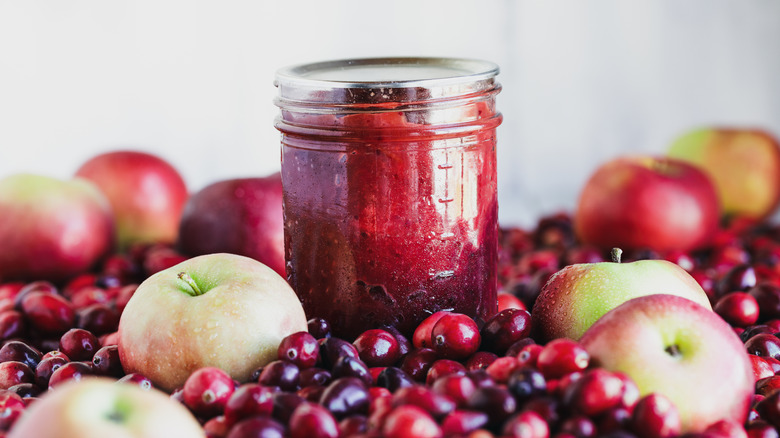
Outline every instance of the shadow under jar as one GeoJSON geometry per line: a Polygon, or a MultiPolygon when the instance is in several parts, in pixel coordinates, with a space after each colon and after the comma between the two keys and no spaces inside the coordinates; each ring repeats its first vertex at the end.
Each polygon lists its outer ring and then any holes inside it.
{"type": "Polygon", "coordinates": [[[496,130],[502,119],[494,104],[501,86],[496,82],[497,65],[479,60],[440,58],[378,58],[334,61],[296,66],[278,70],[275,82],[280,113],[274,125],[281,131],[281,170],[284,192],[285,254],[288,281],[300,298],[308,317],[320,316],[330,321],[336,336],[352,339],[366,329],[390,325],[409,336],[420,321],[437,310],[453,310],[484,321],[496,312],[497,211],[496,130]]]}

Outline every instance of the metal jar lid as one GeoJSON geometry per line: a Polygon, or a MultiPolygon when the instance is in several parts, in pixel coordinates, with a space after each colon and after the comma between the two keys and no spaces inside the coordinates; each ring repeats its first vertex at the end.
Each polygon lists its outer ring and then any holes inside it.
{"type": "Polygon", "coordinates": [[[370,58],[329,61],[291,66],[278,70],[274,82],[279,91],[274,103],[282,108],[297,107],[318,107],[324,110],[330,108],[335,109],[345,106],[363,108],[393,108],[423,105],[427,106],[500,90],[500,85],[494,80],[500,69],[493,62],[471,59],[449,58],[399,57],[395,58],[370,58]]]}

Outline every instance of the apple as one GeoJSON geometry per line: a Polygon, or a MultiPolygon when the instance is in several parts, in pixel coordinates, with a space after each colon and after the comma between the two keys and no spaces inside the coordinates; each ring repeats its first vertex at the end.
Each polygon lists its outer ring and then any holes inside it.
{"type": "Polygon", "coordinates": [[[582,336],[580,343],[591,356],[591,364],[613,371],[623,372],[634,380],[642,396],[658,392],[670,399],[679,411],[683,434],[703,432],[707,427],[721,420],[730,420],[743,425],[749,412],[754,390],[754,380],[752,366],[743,343],[730,326],[715,313],[688,299],[669,294],[656,294],[631,299],[610,311],[592,325],[582,336]]]}
{"type": "Polygon", "coordinates": [[[711,311],[712,307],[707,294],[693,277],[677,264],[664,260],[641,260],[625,263],[620,263],[620,251],[616,248],[613,252],[613,261],[569,265],[556,272],[543,287],[534,304],[531,325],[540,339],[549,340],[561,337],[578,340],[589,327],[610,310],[633,298],[660,293],[676,295],[693,301],[711,311]]]}
{"type": "Polygon", "coordinates": [[[280,173],[276,173],[266,177],[239,178],[220,181],[210,184],[191,196],[184,208],[179,228],[179,240],[178,245],[181,251],[190,255],[200,255],[219,252],[233,253],[253,258],[269,266],[282,276],[285,276],[284,237],[284,229],[282,207],[282,185],[280,173]]]}
{"type": "Polygon", "coordinates": [[[16,174],[0,179],[0,240],[2,247],[0,254],[0,279],[6,281],[10,279],[30,281],[35,280],[64,281],[87,271],[113,248],[114,222],[108,202],[92,183],[76,179],[66,181],[35,174],[16,174]]]}
{"type": "Polygon", "coordinates": [[[622,156],[601,165],[590,178],[582,189],[574,217],[575,232],[584,245],[590,244],[603,248],[620,247],[624,249],[651,249],[662,252],[677,251],[688,251],[699,248],[707,244],[718,227],[720,215],[720,206],[714,186],[705,173],[694,166],[680,160],[642,156],[622,156]]]}
{"type": "Polygon", "coordinates": [[[695,164],[704,170],[713,181],[721,203],[724,214],[758,220],[768,217],[775,211],[780,201],[780,144],[777,139],[767,132],[756,129],[725,128],[697,129],[686,133],[675,140],[668,150],[668,156],[695,164]]]}
{"type": "Polygon", "coordinates": [[[189,195],[183,178],[173,166],[161,158],[145,152],[124,150],[108,152],[93,157],[81,165],[74,175],[94,182],[107,197],[113,210],[117,226],[117,239],[120,249],[125,249],[133,243],[164,243],[171,244],[176,241],[181,213],[189,195]]]}
{"type": "Polygon", "coordinates": [[[79,381],[69,381],[45,393],[25,411],[9,432],[8,438],[28,438],[32,437],[63,438],[77,437],[84,438],[141,438],[206,437],[205,432],[192,414],[181,404],[173,400],[163,392],[153,389],[146,390],[137,385],[121,383],[102,377],[89,377],[79,381]]]}
{"type": "Polygon", "coordinates": [[[190,374],[202,367],[218,367],[240,382],[247,382],[254,370],[277,358],[277,350],[283,338],[293,333],[307,330],[307,320],[299,300],[287,282],[270,268],[252,258],[226,253],[215,253],[192,258],[152,275],[140,284],[128,302],[121,316],[117,335],[120,360],[126,373],[139,373],[147,377],[158,387],[170,392],[182,386],[190,374]]]}

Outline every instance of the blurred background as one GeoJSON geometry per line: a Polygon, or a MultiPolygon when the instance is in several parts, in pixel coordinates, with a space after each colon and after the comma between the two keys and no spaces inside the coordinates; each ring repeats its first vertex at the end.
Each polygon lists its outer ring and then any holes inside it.
{"type": "Polygon", "coordinates": [[[664,153],[672,140],[684,131],[705,125],[759,127],[780,135],[780,1],[774,0],[588,0],[398,0],[391,2],[356,0],[306,1],[180,1],[166,0],[121,2],[89,1],[0,1],[0,177],[23,171],[68,178],[88,157],[121,147],[148,151],[167,159],[182,173],[192,192],[220,179],[271,174],[279,169],[279,135],[272,123],[278,109],[272,104],[274,70],[290,64],[353,57],[400,56],[447,56],[481,58],[500,64],[503,90],[497,102],[505,120],[499,131],[499,177],[500,223],[529,226],[541,215],[573,210],[582,184],[600,163],[622,153],[664,153]]]}

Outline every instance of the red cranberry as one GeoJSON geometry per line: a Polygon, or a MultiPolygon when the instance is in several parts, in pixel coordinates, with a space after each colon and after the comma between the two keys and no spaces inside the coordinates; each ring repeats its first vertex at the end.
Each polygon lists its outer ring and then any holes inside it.
{"type": "Polygon", "coordinates": [[[779,389],[780,389],[780,376],[773,375],[768,377],[757,380],[755,384],[755,393],[764,396],[766,396],[779,389]]]}
{"type": "Polygon", "coordinates": [[[35,281],[24,285],[15,295],[14,307],[18,310],[22,310],[22,302],[26,296],[32,293],[40,292],[54,295],[58,294],[58,289],[51,282],[45,281],[35,281]]]}
{"type": "Polygon", "coordinates": [[[331,371],[334,378],[349,377],[355,377],[361,379],[365,385],[369,386],[374,383],[374,378],[369,368],[359,358],[355,358],[348,356],[343,356],[334,364],[331,371]]]}
{"type": "Polygon", "coordinates": [[[82,329],[70,329],[60,338],[59,349],[70,358],[75,361],[82,361],[91,360],[95,353],[100,348],[100,344],[96,336],[90,332],[82,329]]]}
{"type": "Polygon", "coordinates": [[[745,292],[731,292],[722,296],[716,303],[713,310],[727,322],[733,326],[740,327],[747,327],[756,323],[759,316],[759,306],[757,300],[751,295],[745,292]]]}
{"type": "Polygon", "coordinates": [[[547,438],[550,433],[547,422],[537,413],[533,411],[525,411],[512,416],[504,425],[503,430],[503,435],[524,438],[547,438]]]}
{"type": "Polygon", "coordinates": [[[219,415],[221,416],[214,417],[210,419],[203,424],[203,428],[207,438],[222,438],[226,437],[229,432],[230,428],[226,421],[224,415],[219,415]]]}
{"type": "Polygon", "coordinates": [[[338,419],[342,419],[350,415],[357,414],[367,415],[369,406],[369,394],[366,386],[361,379],[354,377],[343,377],[335,380],[328,385],[320,398],[319,403],[333,414],[338,419]]]}
{"type": "Polygon", "coordinates": [[[32,383],[26,382],[28,383],[21,383],[10,387],[8,390],[13,392],[23,398],[37,397],[43,393],[44,389],[32,383]]]}
{"type": "Polygon", "coordinates": [[[22,311],[26,316],[31,325],[41,332],[48,335],[61,335],[73,326],[75,321],[75,313],[73,307],[66,299],[61,296],[45,292],[32,292],[25,295],[21,302],[22,311]]]}
{"type": "Polygon", "coordinates": [[[481,331],[482,347],[487,350],[498,354],[502,354],[515,342],[529,336],[531,325],[531,318],[530,314],[527,310],[517,309],[506,309],[496,314],[489,319],[481,331]]]}
{"type": "Polygon", "coordinates": [[[413,405],[423,409],[432,416],[438,420],[453,411],[456,407],[455,401],[446,396],[438,393],[426,386],[418,385],[406,387],[400,389],[393,394],[392,406],[413,405]]]}
{"type": "MultiPolygon", "coordinates": [[[[24,411],[24,408],[14,407],[12,408],[7,408],[1,411],[0,412],[0,431],[9,431],[24,411]]],[[[0,432],[0,435],[5,436],[5,433],[0,432]]]]}
{"type": "Polygon", "coordinates": [[[285,337],[281,342],[278,348],[278,359],[291,362],[301,369],[313,367],[316,364],[319,357],[319,345],[315,337],[307,332],[296,332],[285,337]]]}
{"type": "Polygon", "coordinates": [[[74,293],[72,297],[68,297],[72,305],[77,309],[82,309],[94,304],[107,304],[110,300],[110,296],[106,293],[105,289],[95,286],[89,286],[81,289],[74,293]]]}
{"type": "Polygon", "coordinates": [[[518,309],[527,310],[524,303],[518,298],[512,294],[507,292],[500,292],[497,294],[498,308],[498,312],[510,309],[518,309]]]}
{"type": "Polygon", "coordinates": [[[466,370],[481,369],[485,369],[496,360],[499,358],[497,354],[487,351],[478,351],[469,357],[465,364],[466,370]]]}
{"type": "Polygon", "coordinates": [[[754,421],[749,424],[746,428],[747,438],[779,438],[780,434],[776,428],[770,424],[764,421],[754,421]]]}
{"type": "Polygon", "coordinates": [[[517,402],[510,392],[506,388],[499,386],[478,387],[468,400],[467,407],[469,409],[487,413],[489,420],[489,427],[493,429],[500,429],[500,427],[515,411],[517,406],[517,402]]]}
{"type": "Polygon", "coordinates": [[[107,305],[103,304],[94,304],[81,309],[77,314],[77,327],[87,330],[98,336],[114,332],[118,329],[119,317],[119,313],[107,305]]]}
{"type": "Polygon", "coordinates": [[[538,368],[538,358],[539,354],[543,348],[543,345],[533,344],[523,346],[516,356],[521,366],[527,366],[535,368],[538,368]]]}
{"type": "Polygon", "coordinates": [[[558,378],[563,376],[572,372],[584,370],[588,366],[589,360],[589,356],[586,350],[575,341],[564,338],[560,338],[551,341],[544,346],[539,352],[537,360],[537,365],[540,371],[544,374],[546,378],[558,378]]]}
{"type": "Polygon", "coordinates": [[[448,397],[455,402],[457,407],[462,408],[466,406],[468,400],[476,389],[476,385],[470,377],[463,375],[452,374],[438,379],[432,384],[432,390],[437,393],[448,397]]]}
{"type": "Polygon", "coordinates": [[[376,381],[376,385],[380,387],[386,388],[393,393],[401,388],[411,386],[415,384],[415,381],[401,369],[396,367],[386,367],[378,374],[376,381]]]}
{"type": "Polygon", "coordinates": [[[265,386],[276,386],[285,391],[294,391],[298,389],[300,380],[300,370],[294,363],[279,360],[268,363],[264,368],[258,379],[258,383],[265,386]]]}
{"type": "Polygon", "coordinates": [[[63,365],[54,370],[51,375],[49,381],[49,387],[50,389],[65,381],[74,380],[78,381],[84,377],[94,374],[90,363],[79,362],[70,362],[63,365]]]}
{"type": "Polygon", "coordinates": [[[762,282],[753,287],[748,290],[748,293],[755,298],[759,306],[759,318],[762,320],[780,318],[780,286],[766,282],[762,282]]]}
{"type": "Polygon", "coordinates": [[[519,403],[523,403],[526,401],[545,394],[547,390],[547,382],[543,374],[535,368],[527,367],[523,367],[516,370],[511,374],[507,383],[507,387],[510,392],[516,398],[519,403]]]}
{"type": "Polygon", "coordinates": [[[49,357],[41,360],[41,361],[35,369],[35,383],[42,388],[47,388],[49,385],[49,381],[52,374],[56,369],[69,362],[69,360],[65,357],[49,357]]]}
{"type": "Polygon", "coordinates": [[[34,372],[26,363],[15,361],[0,362],[0,389],[7,389],[15,385],[22,383],[30,383],[34,382],[35,376],[34,372]]]}
{"type": "Polygon", "coordinates": [[[121,314],[132,296],[133,296],[139,284],[128,284],[118,289],[114,303],[117,313],[121,314]]]}
{"type": "Polygon", "coordinates": [[[771,357],[775,359],[780,359],[780,338],[771,334],[764,333],[756,335],[747,340],[745,347],[748,353],[764,357],[771,357]]]}
{"type": "Polygon", "coordinates": [[[150,390],[154,387],[153,384],[149,378],[139,373],[130,373],[117,380],[118,383],[133,385],[137,386],[145,390],[150,390]]]}
{"type": "Polygon", "coordinates": [[[522,404],[523,410],[536,412],[538,414],[549,424],[557,424],[561,417],[561,407],[558,400],[552,396],[542,395],[542,396],[531,399],[522,404]]]}
{"type": "Polygon", "coordinates": [[[382,436],[386,438],[406,438],[410,437],[423,438],[437,438],[442,436],[442,432],[438,425],[430,415],[418,407],[411,405],[395,407],[386,417],[382,429],[382,436]]]}
{"type": "Polygon", "coordinates": [[[566,419],[560,424],[558,433],[562,435],[568,435],[577,438],[590,438],[596,436],[597,431],[595,425],[592,420],[585,416],[581,415],[575,415],[566,419]]]}
{"type": "Polygon", "coordinates": [[[431,341],[433,348],[441,357],[449,359],[463,359],[475,353],[480,346],[481,338],[476,322],[467,315],[458,313],[448,313],[441,317],[436,323],[431,331],[431,341]]]}
{"type": "Polygon", "coordinates": [[[379,328],[387,331],[392,334],[395,338],[398,344],[399,348],[399,356],[402,357],[412,350],[414,347],[409,339],[397,328],[393,326],[383,326],[379,328]]]}
{"type": "Polygon", "coordinates": [[[290,418],[289,438],[337,438],[339,435],[339,429],[335,419],[332,414],[320,405],[313,403],[302,403],[293,412],[290,418]]]}
{"type": "Polygon", "coordinates": [[[325,386],[332,380],[332,376],[330,372],[324,369],[315,367],[307,368],[300,371],[300,378],[299,383],[302,388],[313,386],[325,386]]]}
{"type": "Polygon", "coordinates": [[[596,418],[597,423],[595,423],[600,434],[603,434],[622,431],[629,427],[631,416],[631,410],[622,406],[616,406],[605,411],[596,418]]]}
{"type": "Polygon", "coordinates": [[[669,399],[662,395],[657,393],[652,393],[640,399],[637,403],[634,409],[631,420],[631,430],[641,438],[654,438],[673,437],[679,435],[681,431],[681,421],[678,410],[669,399]]]}
{"type": "Polygon", "coordinates": [[[7,282],[5,283],[0,283],[0,299],[15,299],[20,292],[26,284],[23,282],[7,282]]]}
{"type": "Polygon", "coordinates": [[[412,342],[414,347],[419,349],[422,348],[430,348],[433,346],[431,341],[432,337],[432,330],[434,326],[439,319],[450,312],[446,311],[438,311],[425,318],[417,327],[413,333],[412,342]]]}
{"type": "Polygon", "coordinates": [[[32,369],[35,369],[42,358],[41,352],[38,350],[21,341],[8,341],[0,349],[0,362],[12,361],[16,361],[24,363],[32,369]]]}
{"type": "Polygon", "coordinates": [[[504,355],[507,356],[512,356],[517,357],[518,355],[526,346],[535,344],[533,338],[528,337],[519,340],[513,343],[507,350],[504,355]]]}
{"type": "Polygon", "coordinates": [[[587,416],[594,417],[606,411],[611,408],[618,406],[621,401],[623,393],[623,382],[621,378],[604,369],[596,368],[586,372],[567,389],[567,402],[572,409],[587,416]]]}
{"type": "Polygon", "coordinates": [[[515,357],[507,356],[497,359],[486,368],[487,372],[496,383],[505,384],[513,372],[520,367],[519,361],[515,357]]]}
{"type": "Polygon", "coordinates": [[[748,355],[749,359],[750,359],[753,372],[756,381],[765,378],[774,376],[775,372],[773,370],[771,366],[763,357],[754,355],[748,355]]]}
{"type": "Polygon", "coordinates": [[[472,432],[484,427],[488,421],[488,417],[486,413],[464,410],[455,410],[449,414],[442,420],[441,425],[442,432],[444,436],[465,436],[472,432]]]}
{"type": "Polygon", "coordinates": [[[228,400],[234,391],[234,386],[232,377],[224,371],[215,367],[205,367],[196,370],[188,377],[183,386],[182,399],[185,405],[194,413],[199,416],[206,418],[210,418],[224,413],[225,406],[228,400]]]}
{"type": "Polygon", "coordinates": [[[22,397],[15,393],[6,389],[0,389],[0,410],[16,407],[24,409],[25,405],[23,401],[22,397]]]}
{"type": "Polygon", "coordinates": [[[243,419],[258,416],[270,417],[273,410],[273,394],[278,391],[276,388],[264,386],[254,383],[248,383],[242,385],[235,389],[225,405],[224,412],[225,420],[228,425],[232,425],[243,419]]]}
{"type": "Polygon", "coordinates": [[[280,391],[274,394],[273,401],[272,416],[283,424],[288,424],[291,416],[297,407],[306,402],[306,399],[296,393],[280,391]]]}
{"type": "Polygon", "coordinates": [[[21,338],[26,334],[27,324],[22,313],[14,310],[7,310],[0,313],[0,342],[14,338],[21,338]]]}
{"type": "Polygon", "coordinates": [[[118,346],[116,345],[109,345],[101,348],[95,353],[92,359],[93,369],[96,374],[119,378],[124,375],[123,369],[119,359],[118,346]]]}
{"type": "Polygon", "coordinates": [[[447,375],[456,374],[465,375],[466,371],[465,366],[456,361],[448,359],[439,359],[432,364],[426,376],[426,384],[431,385],[438,379],[447,375]]]}
{"type": "Polygon", "coordinates": [[[730,437],[747,437],[744,427],[740,424],[733,420],[727,419],[723,419],[711,424],[706,428],[704,432],[713,434],[717,436],[730,437]]]}
{"type": "Polygon", "coordinates": [[[359,355],[355,347],[350,343],[339,338],[331,337],[319,339],[320,349],[319,354],[322,360],[323,366],[330,369],[340,357],[347,356],[354,358],[359,358],[359,355]]]}
{"type": "Polygon", "coordinates": [[[327,320],[323,318],[319,317],[315,317],[308,320],[308,332],[317,339],[326,338],[331,336],[331,327],[327,320]]]}
{"type": "Polygon", "coordinates": [[[230,430],[226,438],[284,438],[286,431],[285,426],[272,418],[256,416],[251,418],[244,419],[233,425],[230,430]]]}
{"type": "Polygon", "coordinates": [[[385,330],[379,329],[370,329],[360,334],[355,340],[353,344],[358,352],[360,359],[370,367],[381,367],[392,366],[401,357],[400,348],[396,337],[392,334],[385,330]]]}
{"type": "Polygon", "coordinates": [[[424,382],[429,369],[434,362],[439,358],[437,353],[433,349],[427,348],[418,348],[409,352],[403,359],[400,368],[414,380],[420,382],[424,382]]]}
{"type": "Polygon", "coordinates": [[[368,427],[367,417],[360,415],[352,415],[341,420],[338,425],[339,436],[347,437],[356,436],[360,436],[368,431],[368,427]]]}

